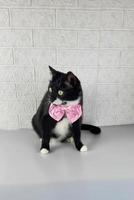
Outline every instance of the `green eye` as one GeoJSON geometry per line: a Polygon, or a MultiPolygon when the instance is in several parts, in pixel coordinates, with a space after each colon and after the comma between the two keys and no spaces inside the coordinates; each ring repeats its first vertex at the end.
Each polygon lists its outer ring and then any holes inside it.
{"type": "Polygon", "coordinates": [[[58,93],[61,97],[63,95],[63,91],[61,90],[59,90],[58,93]]]}
{"type": "Polygon", "coordinates": [[[50,94],[52,92],[52,88],[50,86],[49,90],[50,94]]]}

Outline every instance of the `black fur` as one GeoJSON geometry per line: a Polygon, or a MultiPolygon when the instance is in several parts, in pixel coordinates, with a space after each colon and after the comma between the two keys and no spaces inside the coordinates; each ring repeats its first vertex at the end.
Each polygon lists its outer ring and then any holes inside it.
{"type": "MultiPolygon", "coordinates": [[[[51,103],[58,97],[62,102],[65,105],[66,101],[70,101],[78,99],[78,97],[80,97],[80,101],[81,107],[83,104],[83,98],[81,85],[79,80],[72,72],[64,73],[57,71],[51,67],[49,66],[52,75],[52,79],[50,81],[48,86],[48,90],[44,96],[38,109],[35,115],[33,116],[32,121],[32,125],[34,129],[38,135],[42,140],[41,149],[44,148],[50,151],[50,147],[49,144],[51,137],[58,137],[52,131],[58,122],[53,119],[53,117],[52,119],[48,113],[48,110],[51,103]],[[62,90],[64,92],[62,96],[58,96],[58,90],[62,90]],[[50,90],[49,87],[53,91],[48,91],[50,90]]],[[[84,130],[88,130],[94,134],[100,134],[101,130],[100,128],[92,125],[82,124],[82,117],[81,117],[69,127],[69,132],[67,136],[61,141],[66,141],[69,137],[73,137],[75,145],[78,151],[79,150],[80,150],[83,145],[81,141],[81,129],[84,130]]]]}

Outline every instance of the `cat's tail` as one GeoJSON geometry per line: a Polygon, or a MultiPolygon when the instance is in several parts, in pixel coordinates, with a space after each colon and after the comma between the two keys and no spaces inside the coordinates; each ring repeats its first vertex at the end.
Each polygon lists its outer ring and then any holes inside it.
{"type": "Polygon", "coordinates": [[[82,124],[81,126],[81,130],[87,130],[96,135],[99,135],[101,133],[101,129],[99,127],[87,124],[82,124]]]}

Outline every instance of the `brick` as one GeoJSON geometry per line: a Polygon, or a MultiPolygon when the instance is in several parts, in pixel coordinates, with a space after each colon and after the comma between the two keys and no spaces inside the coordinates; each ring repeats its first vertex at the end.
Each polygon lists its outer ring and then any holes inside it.
{"type": "MultiPolygon", "coordinates": [[[[102,0],[102,7],[105,8],[123,8],[124,6],[124,0],[117,0],[119,1],[115,0],[102,0]]],[[[126,1],[127,0],[125,0],[125,1],[126,1]]]]}
{"type": "Polygon", "coordinates": [[[132,0],[123,0],[124,6],[126,8],[134,8],[134,1],[132,0]]]}
{"type": "Polygon", "coordinates": [[[85,84],[83,84],[83,122],[86,123],[95,124],[96,120],[96,104],[95,106],[96,102],[95,100],[96,98],[96,85],[94,84],[92,84],[85,82],[85,84]]]}
{"type": "Polygon", "coordinates": [[[12,83],[16,82],[14,83],[23,82],[33,82],[34,80],[34,73],[33,69],[32,69],[25,67],[17,68],[19,67],[1,67],[0,70],[0,82],[14,82],[12,83]]]}
{"type": "Polygon", "coordinates": [[[0,100],[6,100],[10,98],[11,99],[16,99],[16,91],[15,84],[14,83],[10,83],[10,84],[7,82],[1,82],[0,85],[0,100]]]}
{"type": "Polygon", "coordinates": [[[102,7],[105,8],[133,8],[134,6],[134,1],[132,0],[117,0],[119,1],[115,0],[102,0],[102,7]]]}
{"type": "Polygon", "coordinates": [[[134,68],[121,68],[120,71],[120,82],[123,83],[129,83],[133,84],[134,82],[134,68]]]}
{"type": "Polygon", "coordinates": [[[79,7],[80,7],[84,8],[82,7],[87,8],[101,8],[101,1],[99,0],[87,0],[81,1],[83,0],[78,0],[78,3],[79,7]]]}
{"type": "Polygon", "coordinates": [[[58,64],[63,65],[71,65],[78,66],[83,65],[81,66],[85,65],[96,66],[97,64],[97,60],[98,54],[96,50],[78,50],[78,49],[76,50],[72,49],[74,50],[69,49],[69,50],[60,49],[58,52],[58,64]]]}
{"type": "Polygon", "coordinates": [[[123,66],[134,66],[134,49],[125,49],[121,51],[121,57],[120,64],[123,66]]]}
{"type": "Polygon", "coordinates": [[[3,27],[8,27],[9,25],[9,17],[8,10],[6,9],[0,9],[0,26],[3,27]]]}
{"type": "Polygon", "coordinates": [[[28,30],[0,30],[0,46],[5,47],[14,46],[12,47],[21,46],[32,46],[32,31],[28,30]]]}
{"type": "Polygon", "coordinates": [[[124,37],[122,39],[122,43],[123,43],[122,47],[134,47],[134,31],[124,31],[124,37]]]}
{"type": "Polygon", "coordinates": [[[117,0],[119,1],[115,0],[102,0],[102,8],[133,8],[134,6],[134,1],[132,0],[117,0]]]}
{"type": "Polygon", "coordinates": [[[78,5],[77,4],[77,0],[33,0],[33,5],[40,6],[55,6],[53,7],[58,6],[64,6],[62,7],[67,6],[72,6],[70,7],[78,5]]]}
{"type": "Polygon", "coordinates": [[[17,110],[18,113],[21,114],[33,115],[35,113],[36,109],[36,103],[35,98],[28,98],[30,97],[26,98],[28,97],[23,98],[21,97],[17,102],[16,104],[17,110]]]}
{"type": "Polygon", "coordinates": [[[77,43],[77,33],[74,31],[55,30],[35,30],[33,35],[34,37],[34,44],[37,48],[38,46],[49,47],[68,47],[73,48],[71,47],[76,47],[77,43]]]}
{"type": "Polygon", "coordinates": [[[126,95],[126,99],[125,103],[123,98],[122,100],[120,97],[119,101],[120,107],[119,105],[118,110],[117,119],[119,124],[133,124],[134,120],[134,103],[133,99],[128,99],[126,95]]]}
{"type": "Polygon", "coordinates": [[[23,98],[21,97],[20,99],[16,99],[16,101],[14,100],[0,101],[0,113],[3,113],[8,115],[8,113],[11,115],[15,115],[24,114],[31,115],[35,113],[36,109],[36,104],[35,99],[31,98],[33,99],[27,98],[23,98]]]}
{"type": "Polygon", "coordinates": [[[119,105],[118,103],[119,93],[119,89],[117,85],[118,84],[99,84],[101,85],[97,85],[97,100],[96,104],[97,118],[97,123],[100,124],[107,125],[114,124],[118,124],[117,119],[117,113],[118,113],[117,109],[119,105]]]}
{"type": "Polygon", "coordinates": [[[97,84],[97,98],[104,100],[108,100],[113,99],[114,101],[118,101],[117,100],[119,96],[119,91],[120,91],[118,86],[116,85],[118,84],[97,84]]]}
{"type": "Polygon", "coordinates": [[[32,68],[22,67],[20,68],[16,68],[14,71],[14,75],[13,79],[14,77],[14,82],[18,83],[19,82],[34,82],[34,70],[32,68]]]}
{"type": "Polygon", "coordinates": [[[42,99],[48,89],[48,84],[50,84],[46,81],[42,81],[41,83],[41,81],[37,83],[36,86],[36,90],[37,98],[38,98],[42,99]]]}
{"type": "Polygon", "coordinates": [[[98,83],[119,83],[120,76],[119,69],[113,69],[107,68],[109,69],[101,69],[99,70],[98,79],[98,83]]]}
{"type": "Polygon", "coordinates": [[[7,1],[3,0],[0,0],[0,6],[30,6],[31,2],[31,0],[5,0],[7,1]]]}
{"type": "Polygon", "coordinates": [[[86,48],[99,47],[99,32],[97,31],[79,31],[78,34],[78,46],[82,48],[86,48]]]}
{"type": "Polygon", "coordinates": [[[12,49],[8,48],[3,49],[5,48],[0,48],[0,64],[2,65],[3,64],[4,65],[9,64],[13,64],[13,58],[12,53],[12,49]]]}
{"type": "Polygon", "coordinates": [[[55,13],[54,10],[38,9],[12,9],[11,12],[11,22],[12,26],[19,27],[54,27],[55,22],[54,15],[55,17],[55,13]]]}
{"type": "Polygon", "coordinates": [[[116,28],[122,28],[123,24],[123,11],[118,11],[120,10],[114,11],[109,10],[107,11],[102,11],[101,16],[101,27],[106,29],[106,28],[110,29],[109,28],[113,29],[116,28]]]}
{"type": "Polygon", "coordinates": [[[100,11],[87,11],[69,10],[58,10],[57,13],[56,20],[56,24],[58,28],[74,28],[72,29],[79,28],[99,28],[100,26],[100,11]]]}
{"type": "Polygon", "coordinates": [[[100,38],[100,46],[103,47],[111,47],[115,48],[118,47],[122,48],[129,47],[134,47],[134,31],[128,31],[124,30],[126,31],[101,31],[100,38]]]}
{"type": "Polygon", "coordinates": [[[39,82],[44,82],[47,83],[45,82],[49,83],[48,82],[51,78],[51,74],[49,69],[48,66],[42,66],[44,65],[35,67],[35,72],[36,80],[37,84],[39,82]]]}
{"type": "Polygon", "coordinates": [[[15,64],[19,65],[34,66],[39,65],[43,65],[45,64],[50,65],[54,63],[55,63],[56,58],[55,57],[55,51],[54,49],[46,48],[18,48],[14,49],[15,64]]]}
{"type": "Polygon", "coordinates": [[[97,76],[97,69],[91,69],[87,67],[85,67],[83,66],[81,70],[81,67],[77,68],[77,73],[76,74],[78,78],[79,78],[83,86],[85,87],[85,85],[92,84],[94,84],[96,82],[97,76]]]}
{"type": "Polygon", "coordinates": [[[132,28],[133,30],[134,26],[134,11],[133,10],[129,10],[125,12],[125,16],[124,23],[125,28],[132,28]]]}
{"type": "Polygon", "coordinates": [[[122,100],[122,103],[126,104],[126,101],[128,106],[128,101],[131,100],[133,100],[134,98],[134,84],[133,83],[131,84],[132,83],[126,84],[125,82],[120,84],[119,85],[119,92],[120,90],[119,95],[120,100],[122,100]]]}
{"type": "Polygon", "coordinates": [[[120,55],[120,50],[116,50],[106,49],[104,50],[100,50],[99,55],[99,65],[104,67],[107,66],[113,66],[111,67],[115,66],[119,67],[120,55]]]}
{"type": "Polygon", "coordinates": [[[34,115],[28,115],[26,114],[24,115],[25,114],[19,116],[20,125],[20,128],[27,128],[31,129],[32,127],[32,123],[31,125],[32,116],[34,115]]]}
{"type": "MultiPolygon", "coordinates": [[[[130,123],[129,124],[133,123],[134,119],[134,100],[133,102],[134,96],[134,86],[133,81],[131,85],[131,83],[126,84],[126,79],[123,84],[123,81],[119,86],[119,99],[120,105],[118,109],[118,113],[117,117],[118,117],[117,119],[120,124],[126,124],[130,123]]],[[[127,75],[127,79],[129,78],[127,75]]],[[[125,73],[124,71],[123,73],[125,73]]],[[[128,76],[128,73],[127,74],[128,76]]]]}
{"type": "Polygon", "coordinates": [[[118,124],[117,119],[117,110],[119,105],[117,100],[113,101],[112,98],[108,100],[106,98],[105,100],[98,97],[97,99],[96,106],[96,120],[98,125],[113,125],[118,124]]]}
{"type": "MultiPolygon", "coordinates": [[[[19,125],[18,116],[14,114],[12,116],[11,114],[7,112],[8,113],[0,113],[0,129],[8,129],[9,130],[14,129],[18,129],[19,127],[19,125]]],[[[3,101],[3,105],[4,107],[4,103],[3,101]]]]}
{"type": "Polygon", "coordinates": [[[16,89],[17,97],[20,97],[18,98],[25,96],[25,97],[34,96],[32,97],[36,96],[36,90],[35,83],[27,82],[26,83],[24,82],[18,83],[17,81],[16,85],[16,89]]]}
{"type": "Polygon", "coordinates": [[[10,82],[14,81],[13,77],[13,73],[11,67],[10,69],[8,68],[9,69],[2,67],[0,67],[0,82],[10,82]]]}

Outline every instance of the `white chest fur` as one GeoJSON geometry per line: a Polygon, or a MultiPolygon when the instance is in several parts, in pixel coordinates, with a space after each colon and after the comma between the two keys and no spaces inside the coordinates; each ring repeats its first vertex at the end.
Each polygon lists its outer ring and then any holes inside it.
{"type": "Polygon", "coordinates": [[[68,133],[69,132],[69,128],[70,124],[67,118],[63,118],[60,122],[57,123],[55,128],[54,128],[53,132],[60,137],[60,139],[64,138],[68,133]]]}
{"type": "MultiPolygon", "coordinates": [[[[71,126],[71,125],[66,117],[61,120],[61,121],[56,124],[56,126],[53,131],[56,135],[60,137],[60,139],[64,138],[69,132],[69,126],[71,126]]],[[[66,105],[74,105],[79,103],[80,102],[80,98],[77,99],[72,101],[66,101],[66,105]]],[[[59,105],[63,102],[61,100],[57,98],[53,103],[59,105]]]]}

